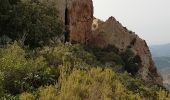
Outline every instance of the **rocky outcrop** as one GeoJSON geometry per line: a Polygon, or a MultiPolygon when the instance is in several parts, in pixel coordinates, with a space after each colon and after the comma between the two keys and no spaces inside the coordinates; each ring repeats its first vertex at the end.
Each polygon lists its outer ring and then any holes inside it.
{"type": "MultiPolygon", "coordinates": [[[[102,48],[104,48],[110,45],[111,45],[119,49],[119,52],[122,53],[127,52],[125,51],[130,50],[134,53],[134,57],[138,57],[139,60],[140,58],[140,68],[137,73],[146,81],[150,83],[153,83],[162,85],[162,78],[159,74],[152,59],[152,56],[148,47],[145,41],[138,37],[134,32],[127,30],[127,28],[122,26],[114,17],[110,17],[106,22],[104,22],[98,19],[94,18],[94,20],[92,26],[93,33],[92,34],[92,38],[91,42],[96,45],[102,48]]],[[[136,59],[138,58],[133,58],[136,59]]]]}
{"type": "Polygon", "coordinates": [[[59,5],[58,7],[59,9],[60,16],[59,16],[63,22],[64,24],[65,22],[66,30],[66,34],[70,36],[68,36],[67,35],[66,40],[68,40],[73,43],[78,43],[76,42],[83,43],[87,43],[89,41],[91,36],[90,35],[92,34],[91,27],[93,20],[93,5],[92,0],[57,0],[57,1],[59,5]]]}
{"type": "Polygon", "coordinates": [[[93,5],[92,0],[57,0],[58,4],[59,4],[58,7],[60,15],[59,16],[65,25],[66,26],[66,30],[65,34],[66,40],[72,43],[91,43],[96,45],[102,48],[104,48],[111,45],[111,46],[116,47],[119,51],[120,54],[122,54],[129,50],[133,52],[133,59],[136,61],[135,59],[138,59],[139,70],[137,71],[137,75],[140,75],[143,79],[149,83],[153,83],[162,85],[162,78],[157,71],[157,70],[152,59],[151,54],[147,45],[145,41],[138,37],[134,32],[127,30],[127,28],[122,26],[114,17],[111,17],[105,22],[102,21],[93,17],[93,5]]]}
{"type": "Polygon", "coordinates": [[[92,0],[68,0],[67,10],[68,10],[67,14],[67,18],[66,19],[68,23],[65,24],[68,24],[69,28],[70,41],[73,42],[87,43],[89,40],[91,36],[90,35],[92,34],[91,27],[93,20],[93,7],[92,0]]]}

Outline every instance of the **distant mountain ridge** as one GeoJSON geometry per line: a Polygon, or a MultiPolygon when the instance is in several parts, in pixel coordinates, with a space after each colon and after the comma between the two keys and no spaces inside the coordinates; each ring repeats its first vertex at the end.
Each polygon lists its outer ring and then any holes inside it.
{"type": "Polygon", "coordinates": [[[158,66],[156,67],[160,70],[163,70],[165,68],[170,68],[170,57],[153,57],[154,60],[156,65],[158,66]]]}
{"type": "Polygon", "coordinates": [[[165,87],[170,90],[170,77],[169,79],[170,75],[170,42],[169,44],[157,45],[150,46],[150,50],[152,54],[153,58],[154,61],[159,71],[163,77],[164,81],[164,83],[163,81],[165,87]]]}
{"type": "Polygon", "coordinates": [[[170,43],[166,44],[160,45],[151,45],[150,48],[151,52],[153,57],[170,57],[170,43]]]}

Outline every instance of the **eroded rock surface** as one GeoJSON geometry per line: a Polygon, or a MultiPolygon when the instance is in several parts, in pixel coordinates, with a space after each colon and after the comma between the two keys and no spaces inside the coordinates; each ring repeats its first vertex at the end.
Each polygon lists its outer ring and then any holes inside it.
{"type": "Polygon", "coordinates": [[[90,35],[92,34],[91,27],[93,20],[93,5],[92,0],[58,0],[60,17],[62,20],[64,24],[65,22],[66,27],[66,31],[69,36],[67,37],[67,41],[68,40],[73,43],[87,43],[89,40],[91,36],[90,35]]]}
{"type": "Polygon", "coordinates": [[[66,27],[66,40],[72,43],[91,43],[96,45],[102,48],[104,48],[110,45],[116,47],[119,51],[120,54],[125,52],[128,50],[132,51],[135,54],[132,56],[134,60],[137,59],[138,61],[137,63],[140,67],[137,73],[141,77],[146,81],[149,83],[153,83],[162,85],[162,78],[159,74],[152,59],[152,57],[148,47],[145,41],[137,36],[134,32],[127,30],[127,28],[122,26],[114,17],[111,17],[106,21],[105,22],[95,18],[93,18],[93,5],[92,0],[57,0],[58,4],[59,4],[58,9],[59,7],[60,16],[59,16],[65,25],[66,27]]]}
{"type": "Polygon", "coordinates": [[[93,7],[92,0],[69,0],[68,3],[67,7],[68,11],[68,15],[67,18],[69,29],[70,41],[73,42],[86,43],[88,42],[90,37],[91,37],[92,31],[91,32],[91,27],[93,20],[93,7]]]}
{"type": "MultiPolygon", "coordinates": [[[[119,49],[119,52],[122,53],[127,52],[125,51],[130,50],[134,53],[134,57],[138,57],[139,60],[140,58],[140,68],[137,73],[145,80],[150,83],[153,83],[162,85],[162,78],[160,74],[158,73],[154,63],[152,59],[152,56],[148,47],[145,41],[137,36],[134,32],[127,30],[127,28],[122,26],[114,17],[111,17],[105,22],[95,18],[93,22],[92,27],[93,32],[92,34],[92,38],[91,42],[102,48],[104,48],[110,45],[111,45],[119,49]]],[[[136,59],[138,58],[133,58],[136,59]]]]}

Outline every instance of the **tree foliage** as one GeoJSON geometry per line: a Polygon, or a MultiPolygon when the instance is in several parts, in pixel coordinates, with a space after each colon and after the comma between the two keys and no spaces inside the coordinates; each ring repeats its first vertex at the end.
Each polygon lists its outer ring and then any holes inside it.
{"type": "Polygon", "coordinates": [[[19,46],[16,43],[13,45],[6,46],[8,47],[4,49],[0,49],[0,71],[2,78],[1,80],[3,89],[12,94],[17,94],[27,90],[31,90],[35,88],[37,88],[42,85],[49,84],[53,84],[55,81],[56,77],[55,70],[54,72],[53,68],[49,67],[42,56],[41,56],[34,58],[25,58],[27,57],[25,51],[19,46]]]}
{"type": "MultiPolygon", "coordinates": [[[[2,37],[3,35],[7,36],[13,40],[19,40],[25,44],[28,45],[33,46],[31,47],[41,46],[45,44],[48,44],[50,40],[58,39],[62,34],[63,32],[63,26],[61,22],[58,17],[58,11],[56,7],[56,2],[52,0],[52,1],[41,0],[36,2],[34,2],[31,0],[23,0],[19,2],[18,3],[6,12],[9,12],[5,15],[0,14],[1,17],[5,17],[6,20],[3,19],[5,18],[0,18],[4,21],[1,23],[0,23],[2,27],[1,26],[0,32],[2,37]]],[[[7,9],[7,5],[4,7],[1,8],[7,9]]]]}

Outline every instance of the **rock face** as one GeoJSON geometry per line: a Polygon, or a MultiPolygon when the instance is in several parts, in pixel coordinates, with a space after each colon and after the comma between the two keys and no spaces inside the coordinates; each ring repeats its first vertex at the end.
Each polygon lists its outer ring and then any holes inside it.
{"type": "Polygon", "coordinates": [[[133,52],[134,61],[136,59],[141,62],[139,64],[140,67],[138,71],[137,70],[137,75],[140,75],[146,82],[151,83],[158,84],[162,85],[162,78],[157,71],[157,70],[152,59],[151,54],[147,45],[145,41],[140,38],[133,32],[128,30],[119,23],[114,17],[110,17],[106,22],[101,21],[98,19],[93,18],[93,5],[92,0],[57,0],[58,4],[58,8],[60,13],[60,16],[59,16],[65,25],[66,27],[66,41],[70,41],[72,43],[92,43],[102,48],[104,48],[111,45],[112,46],[116,47],[119,51],[120,54],[125,52],[129,50],[133,52]]]}
{"type": "Polygon", "coordinates": [[[73,43],[78,43],[76,42],[83,43],[87,43],[90,39],[91,36],[90,35],[92,34],[91,27],[93,20],[93,5],[92,0],[58,0],[59,7],[60,17],[65,24],[66,28],[66,34],[70,36],[67,36],[66,38],[73,43]]]}
{"type": "Polygon", "coordinates": [[[93,5],[92,0],[68,0],[68,6],[67,4],[68,13],[67,11],[68,16],[67,14],[67,19],[66,19],[68,23],[67,23],[69,27],[70,35],[69,33],[70,37],[70,41],[73,42],[87,43],[89,40],[91,36],[90,35],[92,34],[91,27],[93,20],[93,5]]]}
{"type": "Polygon", "coordinates": [[[102,48],[104,48],[110,45],[111,45],[119,49],[119,52],[122,53],[127,52],[125,51],[130,50],[134,53],[134,57],[138,57],[140,60],[140,68],[138,72],[137,73],[147,82],[155,84],[159,84],[162,85],[162,78],[159,74],[152,59],[152,56],[148,47],[145,41],[138,37],[134,32],[127,30],[127,28],[122,26],[114,17],[110,17],[106,22],[101,21],[98,19],[94,19],[92,26],[93,33],[92,34],[92,38],[91,42],[102,48]]]}

